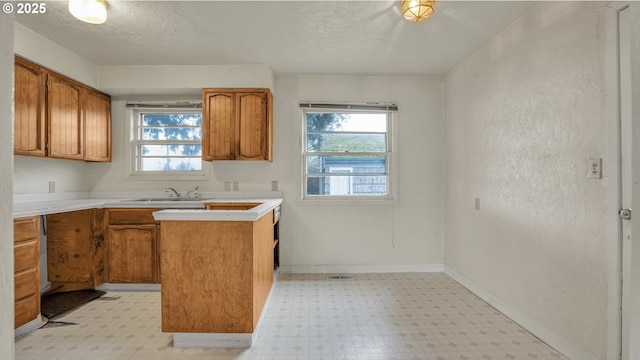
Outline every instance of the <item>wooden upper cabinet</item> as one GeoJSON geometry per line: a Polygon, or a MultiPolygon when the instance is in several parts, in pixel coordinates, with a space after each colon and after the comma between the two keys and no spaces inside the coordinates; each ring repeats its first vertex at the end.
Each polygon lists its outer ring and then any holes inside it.
{"type": "Polygon", "coordinates": [[[213,90],[203,93],[203,159],[208,161],[215,160],[231,160],[235,159],[235,133],[236,121],[235,94],[232,92],[219,92],[213,90]]]}
{"type": "Polygon", "coordinates": [[[46,140],[45,121],[46,107],[45,109],[46,90],[45,86],[46,80],[46,71],[42,68],[16,56],[14,71],[15,80],[14,103],[14,114],[15,118],[14,127],[14,153],[19,155],[46,156],[45,144],[46,140]]]}
{"type": "Polygon", "coordinates": [[[16,56],[15,61],[15,100],[14,153],[20,155],[43,156],[77,160],[111,162],[111,101],[110,96],[16,56]]]}
{"type": "Polygon", "coordinates": [[[273,119],[272,96],[269,89],[203,89],[203,160],[263,160],[272,161],[273,145],[273,119]]]}
{"type": "Polygon", "coordinates": [[[49,141],[48,152],[49,157],[72,159],[84,159],[83,144],[84,139],[83,128],[83,86],[54,73],[50,73],[48,83],[48,123],[49,141]]]}
{"type": "Polygon", "coordinates": [[[90,89],[86,89],[85,105],[84,110],[84,137],[85,147],[84,160],[88,161],[107,162],[111,162],[111,100],[109,96],[90,89]]]}

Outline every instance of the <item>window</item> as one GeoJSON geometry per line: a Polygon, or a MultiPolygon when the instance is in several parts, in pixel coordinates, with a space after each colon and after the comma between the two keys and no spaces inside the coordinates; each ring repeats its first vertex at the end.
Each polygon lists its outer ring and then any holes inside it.
{"type": "Polygon", "coordinates": [[[177,107],[162,107],[147,105],[127,105],[134,108],[131,111],[131,175],[136,176],[152,175],[156,176],[161,175],[166,179],[165,175],[178,175],[183,177],[204,176],[202,156],[202,114],[200,108],[194,108],[194,104],[187,109],[177,107]]]}
{"type": "Polygon", "coordinates": [[[391,126],[392,116],[395,106],[371,106],[300,104],[304,109],[303,199],[338,199],[342,198],[379,199],[390,199],[391,126]]]}

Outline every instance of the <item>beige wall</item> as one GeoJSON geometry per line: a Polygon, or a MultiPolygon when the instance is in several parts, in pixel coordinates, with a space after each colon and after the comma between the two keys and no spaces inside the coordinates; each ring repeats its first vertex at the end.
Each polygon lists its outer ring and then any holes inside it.
{"type": "Polygon", "coordinates": [[[88,164],[90,189],[94,191],[162,190],[169,185],[180,189],[188,189],[198,185],[201,191],[223,191],[225,182],[239,182],[241,190],[269,191],[272,179],[279,182],[279,190],[284,192],[285,203],[282,216],[282,237],[287,244],[280,247],[285,271],[376,270],[405,270],[433,268],[428,266],[443,263],[444,185],[443,166],[444,154],[443,81],[438,77],[313,76],[295,75],[278,75],[275,80],[274,97],[274,163],[227,161],[210,163],[211,178],[207,181],[127,181],[127,175],[125,143],[127,135],[125,101],[113,101],[113,162],[109,164],[88,164]],[[398,194],[397,204],[368,206],[338,205],[308,206],[300,203],[302,113],[298,103],[305,100],[320,101],[374,101],[397,102],[399,107],[396,136],[397,157],[395,165],[398,194]],[[429,166],[416,166],[426,162],[429,166]]]}
{"type": "Polygon", "coordinates": [[[600,3],[542,2],[446,75],[446,160],[447,166],[445,263],[447,267],[513,310],[530,318],[542,332],[567,342],[565,347],[582,359],[604,359],[607,345],[607,268],[605,222],[607,187],[607,135],[604,60],[605,6],[600,3]],[[588,158],[603,158],[604,179],[586,179],[588,158]],[[475,198],[480,198],[480,210],[475,210],[475,198]]]}
{"type": "MultiPolygon", "coordinates": [[[[201,191],[223,191],[225,182],[239,182],[241,191],[253,190],[266,191],[271,190],[271,181],[277,180],[285,198],[281,227],[283,269],[290,271],[376,271],[441,270],[443,261],[444,229],[444,119],[443,79],[439,77],[339,76],[270,75],[270,68],[262,66],[251,66],[248,74],[263,74],[248,82],[247,72],[238,69],[220,78],[221,83],[212,81],[210,86],[257,86],[255,81],[260,81],[261,86],[273,88],[274,98],[275,145],[274,162],[214,162],[210,164],[211,176],[207,181],[151,181],[127,180],[127,116],[125,105],[127,100],[161,100],[199,98],[201,84],[193,79],[193,70],[200,67],[181,67],[175,71],[185,74],[184,79],[174,74],[155,79],[154,89],[147,89],[145,83],[150,71],[135,71],[136,67],[97,67],[98,83],[116,90],[117,97],[112,103],[113,141],[113,162],[105,164],[15,156],[15,194],[47,193],[49,181],[56,181],[56,192],[113,191],[161,191],[170,185],[181,191],[199,186],[201,191]],[[300,204],[301,172],[301,132],[302,116],[298,103],[305,100],[366,102],[371,101],[396,102],[399,106],[395,140],[397,150],[394,165],[397,203],[385,205],[347,205],[309,206],[300,204]],[[122,70],[126,75],[101,81],[101,76],[122,70]]],[[[83,60],[17,24],[16,52],[38,61],[66,75],[72,71],[63,64],[84,65],[83,60]],[[39,47],[48,49],[47,53],[38,52],[39,47]],[[61,63],[60,57],[68,59],[61,63]]]]}
{"type": "Polygon", "coordinates": [[[11,17],[0,13],[0,163],[3,169],[0,173],[0,230],[0,281],[0,359],[10,360],[14,358],[14,311],[13,250],[12,197],[13,140],[13,22],[11,17]]]}

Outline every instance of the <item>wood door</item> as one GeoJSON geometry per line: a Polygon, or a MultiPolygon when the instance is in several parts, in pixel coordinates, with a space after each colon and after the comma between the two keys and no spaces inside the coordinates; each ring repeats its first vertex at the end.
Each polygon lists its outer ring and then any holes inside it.
{"type": "Polygon", "coordinates": [[[231,160],[235,159],[236,107],[235,93],[231,92],[222,92],[204,89],[203,94],[203,147],[202,152],[203,160],[209,161],[216,160],[231,160]]]}
{"type": "Polygon", "coordinates": [[[84,126],[84,141],[85,147],[84,160],[88,161],[107,162],[111,162],[111,100],[109,96],[88,88],[85,88],[84,126]]]}
{"type": "Polygon", "coordinates": [[[257,92],[253,93],[238,93],[236,98],[238,111],[236,134],[236,154],[235,158],[239,160],[267,160],[268,156],[267,151],[268,120],[267,111],[267,94],[264,92],[257,92]]]}
{"type": "Polygon", "coordinates": [[[40,313],[40,220],[38,216],[14,219],[14,267],[15,323],[16,328],[25,324],[32,320],[36,319],[40,313]]]}
{"type": "Polygon", "coordinates": [[[47,266],[48,278],[54,288],[62,286],[61,291],[68,291],[94,288],[94,224],[95,209],[90,209],[63,213],[51,214],[46,216],[47,232],[47,266]]]}
{"type": "Polygon", "coordinates": [[[157,266],[157,225],[111,225],[109,228],[109,282],[114,283],[158,283],[157,266]]]}
{"type": "Polygon", "coordinates": [[[46,71],[38,66],[16,56],[14,71],[15,80],[14,97],[14,154],[21,155],[42,156],[46,156],[46,132],[45,128],[46,114],[46,89],[45,85],[46,79],[46,71]]]}
{"type": "Polygon", "coordinates": [[[48,80],[48,139],[49,143],[48,148],[48,156],[59,158],[74,159],[83,160],[83,110],[82,106],[83,100],[83,86],[59,75],[54,73],[49,73],[48,80]]]}

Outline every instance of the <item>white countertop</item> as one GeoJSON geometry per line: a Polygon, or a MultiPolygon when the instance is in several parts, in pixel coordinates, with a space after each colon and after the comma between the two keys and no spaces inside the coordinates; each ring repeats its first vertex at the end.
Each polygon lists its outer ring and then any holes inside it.
{"type": "Polygon", "coordinates": [[[153,213],[155,220],[160,221],[255,221],[267,214],[282,204],[283,199],[239,199],[231,201],[230,199],[216,199],[214,200],[205,202],[226,202],[224,203],[235,202],[241,203],[243,202],[260,203],[262,204],[248,210],[215,210],[193,209],[166,209],[153,213]]]}
{"type": "Polygon", "coordinates": [[[13,211],[13,218],[43,215],[96,208],[156,208],[160,210],[154,214],[157,220],[200,220],[253,221],[261,217],[282,203],[282,192],[210,192],[202,193],[200,199],[185,201],[140,201],[135,199],[150,198],[161,198],[167,196],[162,192],[114,192],[112,193],[69,193],[18,195],[14,196],[13,211]],[[264,204],[248,210],[204,210],[204,204],[211,202],[260,202],[264,204]]]}

